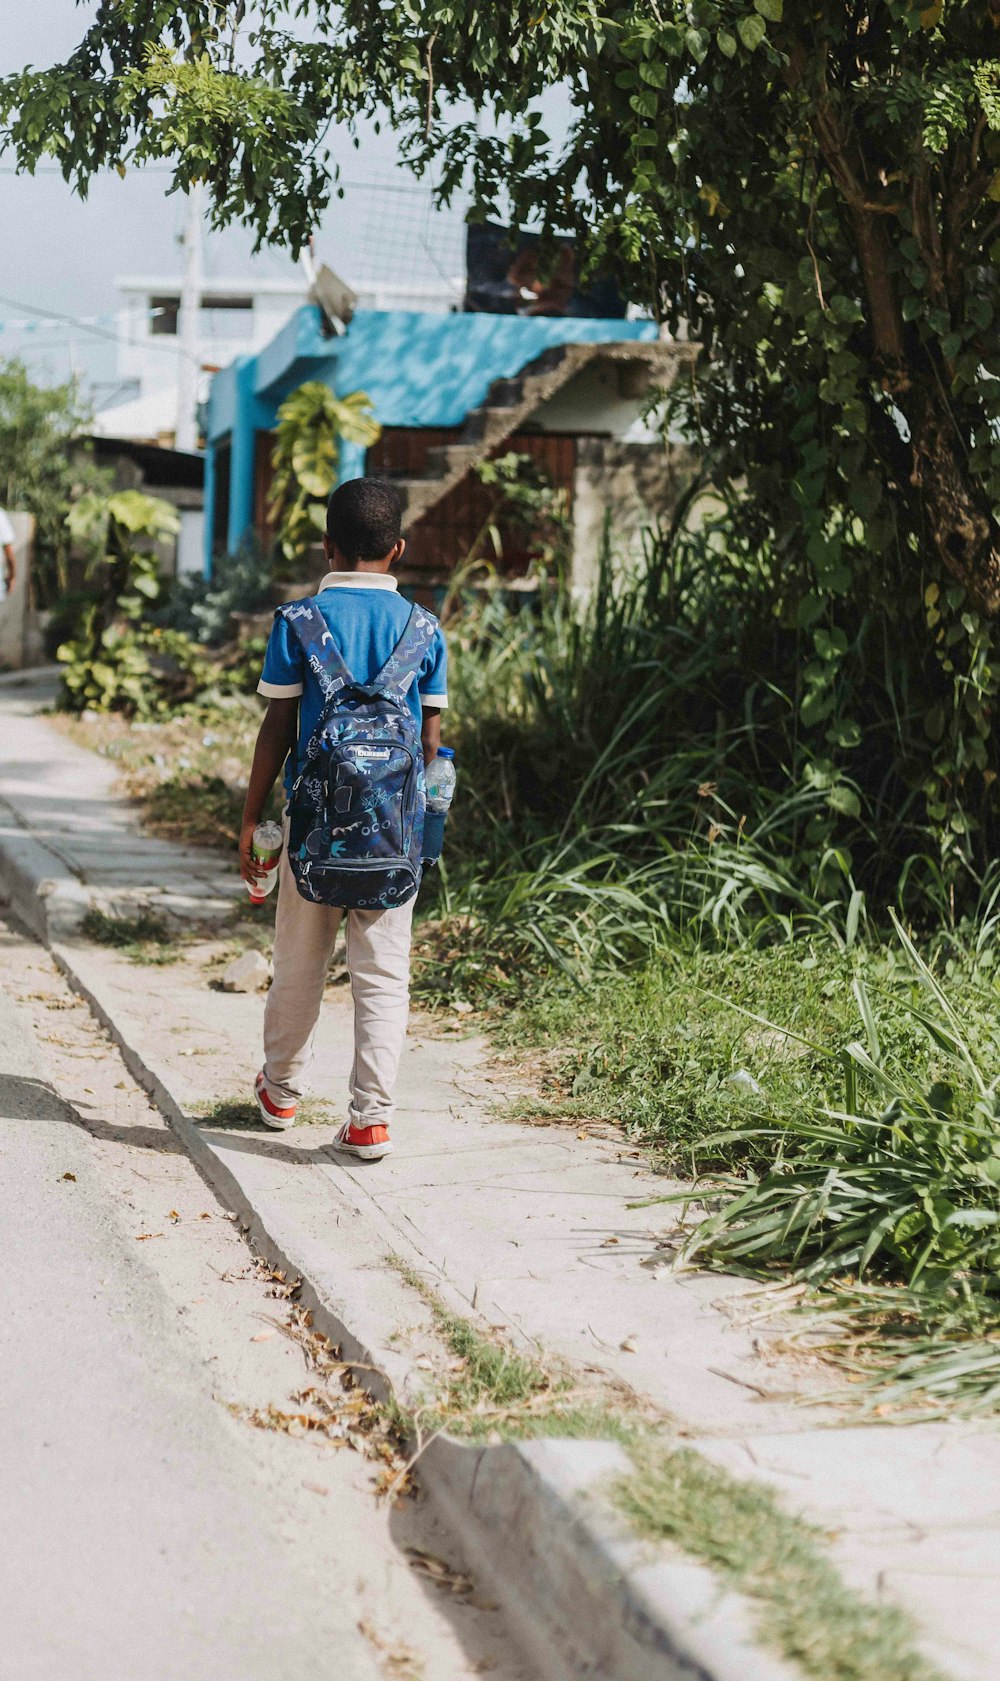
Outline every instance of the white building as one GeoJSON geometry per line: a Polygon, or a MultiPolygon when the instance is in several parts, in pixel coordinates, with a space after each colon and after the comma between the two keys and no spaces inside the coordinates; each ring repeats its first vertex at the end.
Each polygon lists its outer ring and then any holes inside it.
{"type": "Polygon", "coordinates": [[[127,276],[115,282],[119,296],[117,370],[122,386],[114,404],[96,415],[93,430],[100,435],[174,447],[179,408],[191,386],[190,372],[181,365],[193,358],[197,396],[204,395],[210,375],[243,354],[253,354],[267,344],[305,299],[308,288],[305,276],[294,274],[288,279],[234,277],[201,281],[196,330],[190,352],[180,333],[182,282],[177,276],[127,276]]]}

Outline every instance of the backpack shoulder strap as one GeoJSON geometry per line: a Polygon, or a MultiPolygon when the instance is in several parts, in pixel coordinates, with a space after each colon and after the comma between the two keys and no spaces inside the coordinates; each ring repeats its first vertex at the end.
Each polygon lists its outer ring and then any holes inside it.
{"type": "Polygon", "coordinates": [[[283,618],[302,648],[308,667],[321,688],[326,708],[343,688],[353,684],[353,677],[314,598],[305,599],[284,604],[277,609],[275,616],[283,618]]]}
{"type": "Polygon", "coordinates": [[[277,609],[275,617],[283,617],[302,649],[309,669],[320,687],[323,697],[322,708],[312,735],[298,764],[299,771],[316,757],[320,746],[323,728],[340,693],[354,684],[354,679],[314,598],[284,604],[277,609]]]}
{"type": "Polygon", "coordinates": [[[388,694],[398,701],[403,701],[438,628],[438,621],[431,613],[414,603],[395,649],[378,673],[366,684],[357,686],[369,695],[388,694]]]}

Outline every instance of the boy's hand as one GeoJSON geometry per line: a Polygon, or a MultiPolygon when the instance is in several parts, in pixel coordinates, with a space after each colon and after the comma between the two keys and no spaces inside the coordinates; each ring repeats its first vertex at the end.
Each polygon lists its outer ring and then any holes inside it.
{"type": "Polygon", "coordinates": [[[239,861],[241,878],[250,885],[266,873],[252,858],[253,833],[265,810],[268,798],[287,756],[296,742],[298,702],[296,698],[270,699],[257,739],[239,836],[239,861]]]}
{"type": "Polygon", "coordinates": [[[264,868],[253,858],[252,849],[254,832],[258,821],[244,819],[241,827],[239,843],[239,851],[240,873],[243,880],[252,885],[266,874],[264,868]]]}

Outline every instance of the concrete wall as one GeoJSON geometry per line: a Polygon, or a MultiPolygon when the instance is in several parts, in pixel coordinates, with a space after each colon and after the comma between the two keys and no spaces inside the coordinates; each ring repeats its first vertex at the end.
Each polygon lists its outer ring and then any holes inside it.
{"type": "Polygon", "coordinates": [[[610,519],[612,547],[617,557],[640,556],[642,530],[668,519],[696,469],[695,453],[685,445],[633,443],[610,439],[581,439],[578,445],[573,504],[573,545],[571,575],[573,589],[584,595],[596,584],[606,521],[610,519]]]}
{"type": "Polygon", "coordinates": [[[587,364],[532,415],[531,425],[544,431],[567,434],[594,433],[620,439],[635,428],[649,403],[653,381],[646,367],[602,361],[594,361],[587,364]]]}
{"type": "Polygon", "coordinates": [[[34,526],[34,518],[26,513],[11,511],[9,515],[15,532],[16,580],[13,592],[0,596],[0,670],[20,669],[38,660],[34,627],[29,609],[29,577],[34,526]]]}

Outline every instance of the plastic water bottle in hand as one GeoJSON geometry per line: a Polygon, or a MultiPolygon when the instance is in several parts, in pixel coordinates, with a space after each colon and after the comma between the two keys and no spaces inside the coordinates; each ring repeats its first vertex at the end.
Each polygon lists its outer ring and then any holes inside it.
{"type": "Polygon", "coordinates": [[[278,823],[268,820],[257,825],[254,831],[252,847],[252,859],[267,872],[252,883],[246,883],[252,905],[260,905],[276,885],[283,842],[282,829],[278,823]]]}
{"type": "Polygon", "coordinates": [[[426,794],[427,806],[424,825],[423,856],[425,861],[431,862],[439,860],[443,846],[445,824],[456,786],[456,768],[454,762],[454,750],[447,747],[440,747],[435,758],[426,769],[426,794]]]}

